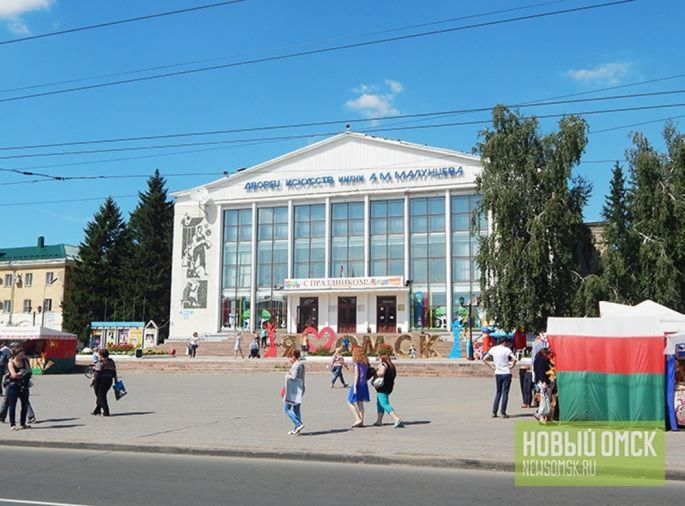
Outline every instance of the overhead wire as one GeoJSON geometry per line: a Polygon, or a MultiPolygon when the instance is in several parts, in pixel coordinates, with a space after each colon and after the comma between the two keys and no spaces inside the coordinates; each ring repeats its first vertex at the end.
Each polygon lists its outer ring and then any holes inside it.
{"type": "Polygon", "coordinates": [[[51,37],[84,31],[98,29],[118,25],[164,17],[221,7],[244,2],[248,0],[231,0],[170,11],[161,12],[130,18],[110,21],[84,26],[71,28],[40,34],[33,35],[12,39],[0,41],[0,45],[6,45],[51,37]]]}
{"type": "MultiPolygon", "coordinates": [[[[336,42],[407,30],[421,27],[448,23],[461,20],[477,18],[549,5],[568,2],[572,0],[553,0],[553,1],[530,4],[512,8],[491,11],[415,24],[353,35],[303,43],[271,48],[271,50],[285,50],[311,46],[316,44],[336,42]]],[[[102,79],[153,71],[199,64],[222,60],[243,55],[231,55],[193,60],[111,73],[51,82],[4,89],[0,89],[0,93],[6,93],[75,83],[98,79],[102,79]]]]}
{"type": "Polygon", "coordinates": [[[141,82],[156,79],[166,78],[249,65],[284,60],[301,57],[340,51],[356,48],[414,39],[472,29],[511,23],[608,7],[612,7],[634,2],[638,0],[617,0],[613,1],[560,10],[537,13],[529,15],[490,21],[455,27],[439,29],[423,32],[341,45],[252,59],[223,64],[202,67],[108,82],[17,96],[0,99],[0,103],[3,103],[55,95],[141,82]]]}

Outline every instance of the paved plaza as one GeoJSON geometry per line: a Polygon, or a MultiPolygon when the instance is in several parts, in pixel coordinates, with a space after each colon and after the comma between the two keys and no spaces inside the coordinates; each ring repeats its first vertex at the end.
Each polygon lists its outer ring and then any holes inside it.
{"type": "MultiPolygon", "coordinates": [[[[522,409],[518,382],[514,379],[508,419],[490,419],[494,380],[482,378],[399,377],[391,402],[408,425],[395,430],[386,419],[387,426],[351,429],[353,418],[346,404],[347,388],[330,389],[328,375],[309,375],[302,412],[306,428],[300,437],[289,436],[290,422],[282,411],[280,393],[284,373],[214,374],[127,374],[123,378],[130,394],[118,402],[110,395],[112,418],[95,417],[89,414],[94,409],[94,396],[84,375],[36,376],[31,400],[40,421],[30,430],[10,432],[8,425],[0,426],[0,444],[62,445],[71,448],[108,448],[209,453],[232,455],[288,456],[294,458],[341,461],[394,462],[445,467],[481,467],[506,470],[512,468],[514,455],[514,426],[517,421],[531,419],[532,409],[522,409]]],[[[681,473],[685,466],[685,433],[667,433],[667,469],[681,473]]],[[[366,424],[375,420],[375,403],[369,403],[366,424]]]]}

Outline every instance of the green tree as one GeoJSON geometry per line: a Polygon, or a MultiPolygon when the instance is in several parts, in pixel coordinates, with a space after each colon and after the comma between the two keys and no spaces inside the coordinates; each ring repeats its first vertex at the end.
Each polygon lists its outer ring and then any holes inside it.
{"type": "Polygon", "coordinates": [[[668,122],[664,130],[664,136],[667,148],[666,173],[670,175],[671,182],[669,196],[673,203],[674,221],[674,256],[675,264],[680,280],[680,303],[679,310],[685,310],[685,135],[679,133],[672,122],[668,122]]]}
{"type": "Polygon", "coordinates": [[[85,228],[85,238],[79,246],[79,257],[70,273],[69,286],[64,303],[63,313],[65,329],[78,335],[83,341],[87,341],[90,334],[90,321],[107,319],[108,304],[121,295],[123,286],[122,280],[123,266],[129,250],[127,229],[118,206],[112,198],[108,197],[85,228]]]}
{"type": "Polygon", "coordinates": [[[633,218],[633,227],[639,241],[637,275],[637,299],[651,299],[661,304],[678,309],[682,306],[681,294],[683,278],[677,266],[678,253],[677,248],[680,231],[676,217],[676,198],[673,194],[674,176],[669,170],[670,164],[667,156],[658,153],[642,133],[634,133],[633,138],[633,147],[627,152],[631,170],[631,189],[629,193],[629,210],[633,218]]]}
{"type": "Polygon", "coordinates": [[[524,118],[502,106],[493,109],[493,127],[482,132],[478,150],[485,166],[477,181],[477,188],[482,197],[473,222],[489,214],[492,224],[492,233],[481,239],[477,261],[480,268],[482,299],[489,315],[497,325],[510,330],[522,324],[531,330],[545,329],[547,316],[567,316],[571,314],[574,298],[581,279],[577,259],[577,234],[583,228],[582,209],[589,195],[590,186],[582,180],[572,180],[572,169],[578,163],[587,143],[585,121],[577,117],[567,117],[560,120],[558,130],[544,136],[539,133],[537,118],[524,118]]]}
{"type": "MultiPolygon", "coordinates": [[[[130,255],[126,263],[126,283],[129,296],[125,311],[129,317],[153,320],[162,327],[169,319],[172,254],[173,214],[173,203],[169,200],[165,180],[157,170],[147,181],[147,190],[139,194],[139,203],[131,214],[128,226],[132,242],[130,255]]],[[[165,325],[161,332],[169,328],[165,325]]]]}
{"type": "Polygon", "coordinates": [[[632,220],[628,204],[626,183],[622,168],[617,161],[612,172],[609,194],[606,196],[602,214],[606,224],[602,240],[602,253],[601,257],[602,277],[608,290],[607,299],[617,303],[633,304],[639,302],[636,296],[637,272],[636,268],[639,264],[639,243],[632,225],[632,220]]]}

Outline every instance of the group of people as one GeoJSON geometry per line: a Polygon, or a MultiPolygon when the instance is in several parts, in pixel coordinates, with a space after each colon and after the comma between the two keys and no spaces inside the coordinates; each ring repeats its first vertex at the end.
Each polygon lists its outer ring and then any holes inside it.
{"type": "Polygon", "coordinates": [[[0,349],[0,370],[2,374],[2,387],[4,394],[0,408],[0,422],[5,423],[9,413],[10,430],[17,431],[16,414],[17,403],[21,403],[19,422],[21,429],[30,429],[29,423],[34,423],[36,418],[29,400],[31,385],[32,369],[29,361],[24,352],[23,348],[17,343],[12,343],[9,347],[5,343],[0,349]]]}
{"type": "MultiPolygon", "coordinates": [[[[519,376],[523,401],[522,408],[537,407],[534,417],[544,424],[552,414],[552,382],[549,374],[552,369],[551,353],[545,335],[541,334],[536,337],[532,347],[530,364],[521,365],[519,376]],[[536,392],[539,399],[538,405],[534,404],[536,392]]],[[[496,391],[492,409],[492,418],[498,417],[498,411],[502,418],[509,418],[507,412],[509,392],[512,380],[512,371],[518,360],[517,356],[511,348],[512,343],[510,339],[504,338],[496,345],[489,348],[482,358],[483,362],[495,372],[496,391]]]]}
{"type": "MultiPolygon", "coordinates": [[[[343,368],[349,369],[342,354],[344,348],[340,347],[335,350],[330,366],[333,374],[331,388],[335,386],[336,381],[340,380],[344,387],[349,387],[347,402],[354,417],[352,428],[364,428],[365,403],[370,402],[369,381],[376,390],[376,407],[377,417],[374,426],[382,426],[384,415],[389,415],[394,421],[394,428],[400,428],[405,425],[390,403],[389,396],[393,392],[397,373],[396,368],[389,355],[381,355],[378,368],[372,367],[364,349],[360,347],[352,347],[352,366],[354,378],[350,386],[345,382],[342,372],[343,368]]],[[[302,354],[300,350],[292,350],[290,358],[291,367],[285,377],[285,385],[283,389],[284,411],[293,423],[295,427],[288,433],[292,435],[299,435],[304,428],[301,411],[301,407],[305,390],[305,363],[302,359],[302,354]]]]}

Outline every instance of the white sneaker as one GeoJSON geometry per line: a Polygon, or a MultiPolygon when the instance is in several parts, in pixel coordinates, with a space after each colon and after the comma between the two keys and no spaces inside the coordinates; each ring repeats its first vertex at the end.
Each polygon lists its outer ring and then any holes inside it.
{"type": "Polygon", "coordinates": [[[288,435],[296,435],[298,434],[294,431],[296,430],[292,430],[288,432],[288,435]]]}
{"type": "Polygon", "coordinates": [[[295,435],[299,435],[305,427],[304,424],[301,424],[293,431],[295,435]]]}

